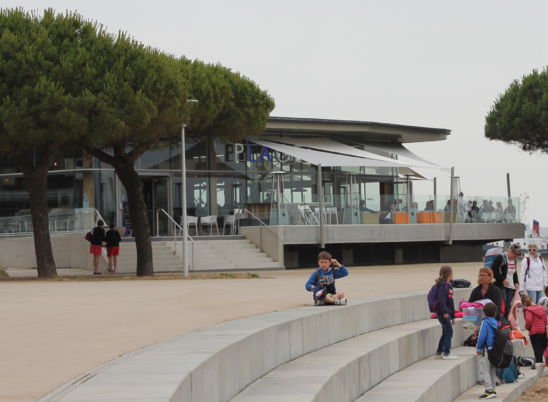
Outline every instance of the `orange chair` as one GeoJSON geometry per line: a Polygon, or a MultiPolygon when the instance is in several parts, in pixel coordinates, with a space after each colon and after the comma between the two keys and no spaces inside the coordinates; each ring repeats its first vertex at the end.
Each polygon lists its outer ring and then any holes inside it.
{"type": "Polygon", "coordinates": [[[395,218],[395,224],[409,224],[409,213],[397,212],[395,214],[394,212],[395,218]]]}
{"type": "Polygon", "coordinates": [[[417,213],[417,223],[420,224],[427,224],[432,223],[432,213],[428,212],[419,212],[421,213],[417,213]]]}

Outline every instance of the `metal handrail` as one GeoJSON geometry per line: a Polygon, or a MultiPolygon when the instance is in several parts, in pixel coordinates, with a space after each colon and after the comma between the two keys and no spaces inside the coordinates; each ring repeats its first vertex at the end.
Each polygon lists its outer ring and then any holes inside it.
{"type": "Polygon", "coordinates": [[[275,234],[283,241],[283,237],[263,222],[262,220],[246,209],[244,209],[244,212],[247,213],[260,222],[260,251],[263,252],[263,237],[262,230],[263,226],[267,228],[275,234]]]}
{"type": "MultiPolygon", "coordinates": [[[[194,270],[194,240],[189,235],[186,230],[183,229],[167,212],[163,209],[158,209],[157,212],[156,220],[157,224],[157,237],[159,237],[159,224],[158,226],[159,218],[159,212],[161,211],[172,221],[175,226],[179,228],[180,232],[181,230],[191,242],[192,248],[192,270],[194,270]]],[[[177,231],[175,228],[174,233],[174,244],[175,254],[177,251],[177,245],[176,241],[177,235],[177,231]]],[[[182,254],[181,252],[181,257],[183,257],[182,254]]]]}

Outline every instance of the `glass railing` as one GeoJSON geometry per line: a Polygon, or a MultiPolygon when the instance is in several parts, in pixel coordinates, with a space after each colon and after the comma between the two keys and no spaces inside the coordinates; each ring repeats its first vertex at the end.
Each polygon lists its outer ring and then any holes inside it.
{"type": "MultiPolygon", "coordinates": [[[[56,234],[79,233],[87,232],[95,227],[98,220],[102,218],[97,210],[93,208],[60,208],[56,209],[52,209],[48,211],[49,226],[50,234],[54,235],[56,234]]],[[[4,217],[0,217],[0,237],[11,237],[32,236],[34,230],[32,220],[32,216],[30,210],[22,210],[17,212],[14,216],[4,217]]]]}
{"type": "MultiPolygon", "coordinates": [[[[339,195],[325,195],[323,205],[323,212],[324,224],[329,225],[358,224],[442,224],[451,222],[450,197],[446,195],[415,195],[410,198],[406,195],[388,196],[373,195],[364,197],[358,194],[343,194],[339,195]]],[[[514,198],[489,196],[472,196],[453,199],[453,223],[519,223],[521,215],[519,197],[514,198]]],[[[279,212],[276,203],[268,203],[247,205],[246,209],[253,213],[266,223],[272,225],[319,225],[321,215],[319,201],[313,197],[303,197],[302,202],[281,202],[279,212]]],[[[241,216],[240,226],[248,225],[246,216],[241,216]]],[[[253,225],[251,218],[249,225],[253,225]]]]}

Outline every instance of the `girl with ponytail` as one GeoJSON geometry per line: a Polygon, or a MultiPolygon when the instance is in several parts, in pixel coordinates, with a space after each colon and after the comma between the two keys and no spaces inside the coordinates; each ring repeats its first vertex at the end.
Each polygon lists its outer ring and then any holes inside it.
{"type": "Polygon", "coordinates": [[[451,343],[453,335],[453,329],[452,327],[455,323],[455,312],[453,294],[453,288],[450,282],[453,278],[452,268],[448,266],[442,266],[439,273],[439,277],[435,281],[437,287],[436,289],[437,295],[435,304],[435,308],[438,320],[442,327],[442,335],[439,342],[436,354],[436,359],[451,360],[456,360],[458,357],[451,354],[451,343]]]}

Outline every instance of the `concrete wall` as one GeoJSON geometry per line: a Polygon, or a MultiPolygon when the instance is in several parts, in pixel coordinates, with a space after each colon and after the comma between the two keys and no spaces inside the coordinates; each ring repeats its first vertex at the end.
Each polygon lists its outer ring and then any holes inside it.
{"type": "MultiPolygon", "coordinates": [[[[69,235],[67,236],[52,236],[51,241],[55,263],[58,268],[79,268],[93,270],[93,258],[89,251],[90,247],[90,243],[84,239],[84,235],[69,235]]],[[[0,241],[0,266],[14,268],[36,268],[36,260],[34,242],[34,237],[25,237],[23,238],[9,239],[0,241]]],[[[106,268],[106,262],[105,258],[101,258],[100,267],[102,269],[106,268]]]]}
{"type": "MultiPolygon", "coordinates": [[[[325,241],[330,244],[337,243],[355,243],[404,242],[449,241],[449,224],[409,224],[407,225],[325,225],[325,241]]],[[[488,242],[523,237],[524,225],[520,223],[486,224],[454,224],[453,241],[483,241],[488,242]]],[[[284,244],[319,244],[319,225],[311,226],[303,225],[283,226],[284,244]]]]}

